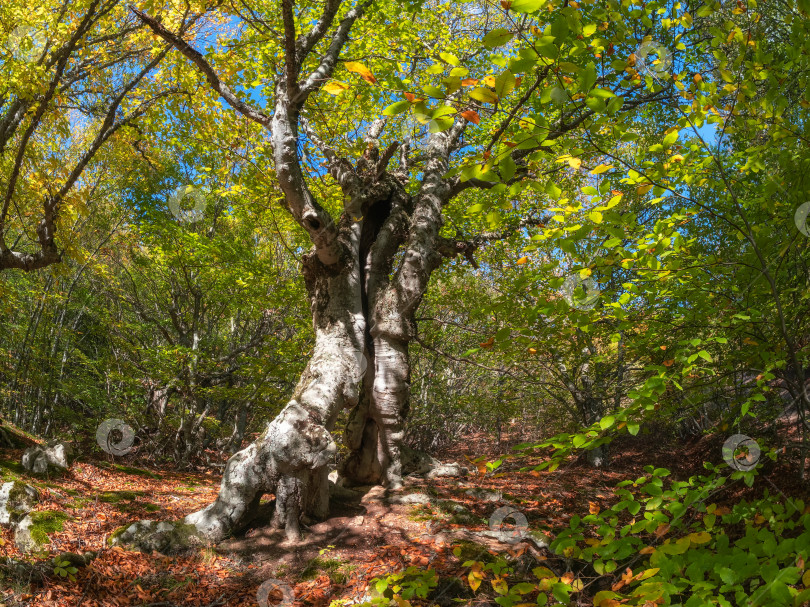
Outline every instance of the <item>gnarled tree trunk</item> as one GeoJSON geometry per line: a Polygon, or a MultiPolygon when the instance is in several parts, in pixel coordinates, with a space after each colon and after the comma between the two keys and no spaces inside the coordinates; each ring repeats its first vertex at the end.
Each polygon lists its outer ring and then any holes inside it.
{"type": "Polygon", "coordinates": [[[366,152],[353,164],[327,147],[299,116],[307,97],[329,78],[353,23],[361,16],[371,0],[357,2],[333,28],[338,2],[329,2],[321,20],[307,33],[296,36],[291,0],[283,0],[286,63],[276,85],[273,118],[239,100],[219,78],[202,55],[152,17],[133,9],[144,22],[192,61],[221,96],[238,111],[268,129],[272,142],[276,174],[289,213],[311,237],[314,251],[304,257],[302,271],[311,305],[315,335],[314,352],[288,404],[253,444],[232,456],[226,467],[217,501],[184,519],[203,537],[216,542],[243,527],[256,513],[262,494],[276,493],[274,524],[285,527],[288,538],[299,537],[299,518],[324,518],[328,513],[327,465],[337,450],[330,433],[341,409],[352,409],[346,436],[351,452],[341,472],[349,483],[381,483],[392,488],[401,485],[401,445],[409,395],[408,345],[414,334],[413,315],[442,256],[453,256],[465,250],[463,243],[441,243],[442,208],[455,192],[446,178],[450,153],[457,148],[466,121],[459,119],[450,130],[429,136],[419,189],[410,194],[405,187],[409,174],[407,146],[395,142],[382,152],[377,144],[386,122],[377,120],[369,127],[366,152]],[[298,129],[305,129],[308,140],[319,147],[347,202],[336,224],[308,189],[298,158],[298,129]],[[305,79],[299,74],[305,58],[332,27],[331,40],[317,68],[305,79]],[[399,168],[389,172],[388,166],[399,150],[399,168]]]}

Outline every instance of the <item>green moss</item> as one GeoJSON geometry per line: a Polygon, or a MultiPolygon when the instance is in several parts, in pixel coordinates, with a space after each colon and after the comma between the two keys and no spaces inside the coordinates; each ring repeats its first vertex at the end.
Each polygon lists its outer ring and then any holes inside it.
{"type": "Polygon", "coordinates": [[[322,574],[326,574],[334,584],[346,584],[349,574],[357,567],[340,559],[333,559],[316,557],[309,562],[307,566],[301,573],[301,580],[304,581],[314,579],[322,574]]]}
{"type": "Polygon", "coordinates": [[[98,495],[98,500],[105,503],[117,504],[123,501],[135,501],[140,496],[144,494],[144,492],[124,491],[106,491],[98,495]]]}
{"type": "Polygon", "coordinates": [[[143,469],[119,464],[113,464],[113,468],[119,471],[124,473],[136,475],[143,476],[154,479],[160,479],[161,476],[152,472],[148,470],[143,469]]]}
{"type": "Polygon", "coordinates": [[[31,500],[26,491],[26,484],[15,479],[9,492],[7,506],[11,519],[15,521],[22,519],[33,505],[31,500]],[[26,503],[29,507],[23,510],[11,507],[12,504],[25,505],[26,503]]]}
{"type": "Polygon", "coordinates": [[[435,512],[431,506],[427,504],[418,504],[413,506],[413,507],[408,514],[409,519],[416,522],[424,522],[441,518],[441,514],[435,512]]]}
{"type": "MultiPolygon", "coordinates": [[[[481,545],[474,542],[466,541],[461,541],[454,545],[459,547],[460,551],[457,557],[461,562],[471,561],[481,561],[486,563],[495,561],[497,557],[491,554],[486,546],[481,545]]],[[[455,549],[453,554],[456,554],[455,549]]]]}
{"type": "Polygon", "coordinates": [[[26,473],[20,462],[7,460],[0,460],[0,478],[4,482],[18,480],[21,475],[25,475],[26,473]]]}
{"type": "Polygon", "coordinates": [[[112,545],[115,539],[124,533],[128,527],[128,525],[124,525],[114,530],[110,535],[107,540],[108,544],[112,545]]]}
{"type": "Polygon", "coordinates": [[[67,507],[73,509],[78,509],[83,508],[92,503],[94,500],[90,498],[82,497],[78,497],[80,498],[75,498],[70,502],[66,504],[67,507]]]}
{"type": "Polygon", "coordinates": [[[147,503],[143,505],[143,508],[149,512],[155,512],[161,510],[161,506],[151,503],[147,503]]]}
{"type": "Polygon", "coordinates": [[[72,519],[68,514],[58,511],[37,511],[30,514],[32,525],[30,529],[30,533],[33,540],[41,545],[48,544],[48,534],[62,531],[63,527],[64,521],[72,519]]]}

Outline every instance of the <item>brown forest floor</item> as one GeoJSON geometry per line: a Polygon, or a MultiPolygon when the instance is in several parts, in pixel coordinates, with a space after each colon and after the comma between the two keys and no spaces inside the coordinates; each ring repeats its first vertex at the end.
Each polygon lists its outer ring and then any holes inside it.
{"type": "MultiPolygon", "coordinates": [[[[78,572],[75,582],[51,576],[36,587],[10,583],[8,576],[0,579],[0,606],[85,607],[124,605],[156,607],[193,606],[256,606],[258,587],[269,578],[281,579],[295,590],[296,607],[323,607],[340,598],[354,603],[364,597],[370,579],[414,565],[436,569],[441,576],[465,576],[462,560],[453,556],[454,531],[487,529],[486,522],[494,510],[504,503],[471,497],[467,492],[474,487],[498,491],[525,513],[531,527],[551,533],[565,525],[574,514],[585,515],[594,504],[604,508],[614,501],[611,488],[622,479],[639,477],[645,464],[670,468],[676,478],[700,473],[703,461],[719,462],[722,440],[712,436],[686,444],[663,443],[659,437],[624,437],[612,446],[613,460],[609,471],[593,470],[577,462],[551,473],[519,472],[527,460],[507,460],[497,472],[459,479],[449,478],[419,482],[409,491],[420,490],[463,504],[475,517],[464,525],[428,506],[388,505],[376,500],[345,504],[333,511],[331,519],[308,528],[304,543],[293,547],[281,545],[279,532],[257,527],[242,537],[176,558],[107,547],[107,538],[116,528],[139,519],[176,520],[206,505],[216,497],[220,478],[218,473],[193,473],[151,468],[144,471],[125,458],[91,459],[81,457],[66,476],[45,482],[25,476],[14,462],[19,462],[23,451],[0,450],[0,473],[37,485],[42,498],[36,510],[58,510],[70,515],[61,532],[52,533],[47,551],[38,560],[51,558],[62,552],[98,551],[98,557],[78,572]]],[[[440,455],[443,461],[467,462],[467,458],[497,456],[497,446],[484,434],[467,437],[440,455]]],[[[774,467],[766,471],[768,478],[787,494],[801,494],[795,471],[774,467]]],[[[8,528],[2,528],[0,554],[21,559],[8,528]]],[[[728,494],[725,499],[733,501],[742,496],[728,494]]],[[[758,482],[746,497],[756,495],[758,482]]]]}

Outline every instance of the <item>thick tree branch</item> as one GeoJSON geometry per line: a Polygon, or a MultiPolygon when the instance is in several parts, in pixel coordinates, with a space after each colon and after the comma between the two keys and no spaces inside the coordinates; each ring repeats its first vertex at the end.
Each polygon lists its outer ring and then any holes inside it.
{"type": "Polygon", "coordinates": [[[319,89],[327,79],[331,77],[344,46],[348,39],[350,31],[357,19],[361,18],[367,8],[373,4],[374,0],[364,0],[352,8],[342,20],[334,33],[329,47],[319,65],[301,85],[298,94],[293,100],[297,107],[301,107],[311,93],[319,89]]]}
{"type": "Polygon", "coordinates": [[[284,28],[285,70],[284,74],[287,94],[292,98],[296,96],[298,87],[299,63],[297,55],[296,42],[295,20],[294,16],[293,5],[294,0],[282,0],[282,16],[284,28]]]}
{"type": "Polygon", "coordinates": [[[321,18],[312,29],[306,34],[302,34],[299,38],[296,45],[296,54],[299,65],[302,65],[304,61],[314,47],[325,35],[331,26],[341,4],[343,0],[326,0],[321,18]]]}
{"type": "Polygon", "coordinates": [[[134,7],[129,8],[136,15],[158,35],[171,44],[185,56],[192,61],[206,78],[213,89],[230,105],[236,110],[253,121],[269,129],[272,119],[261,111],[254,108],[237,97],[233,91],[221,80],[207,60],[180,37],[169,30],[154,18],[134,7]]]}
{"type": "Polygon", "coordinates": [[[360,181],[352,165],[346,158],[338,156],[334,150],[324,142],[311,127],[306,119],[301,118],[301,127],[308,140],[314,144],[323,155],[326,160],[330,174],[335,178],[345,194],[349,195],[360,186],[360,181]]]}

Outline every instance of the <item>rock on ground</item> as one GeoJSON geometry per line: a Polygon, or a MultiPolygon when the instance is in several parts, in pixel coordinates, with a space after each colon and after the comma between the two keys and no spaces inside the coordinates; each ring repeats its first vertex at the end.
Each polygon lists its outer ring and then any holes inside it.
{"type": "Polygon", "coordinates": [[[428,479],[450,476],[455,477],[464,476],[469,474],[469,469],[456,463],[444,464],[427,453],[415,450],[404,445],[401,450],[402,468],[403,475],[410,475],[423,476],[428,479]]]}
{"type": "Polygon", "coordinates": [[[9,525],[15,525],[25,517],[34,507],[39,499],[39,494],[35,488],[18,481],[8,482],[0,486],[0,524],[9,525]]]}
{"type": "Polygon", "coordinates": [[[109,539],[109,543],[113,545],[126,545],[148,553],[154,551],[169,555],[183,552],[204,543],[197,533],[196,528],[192,525],[181,522],[159,522],[148,520],[143,520],[117,530],[109,539]]]}
{"type": "Polygon", "coordinates": [[[41,546],[32,535],[33,520],[30,515],[27,515],[14,526],[14,541],[16,546],[21,552],[25,553],[32,552],[41,546]]]}
{"type": "Polygon", "coordinates": [[[74,458],[74,453],[72,448],[68,443],[60,442],[54,442],[44,446],[40,445],[29,447],[24,453],[22,459],[22,466],[29,472],[36,475],[45,475],[64,472],[68,469],[73,462],[74,458]]]}

